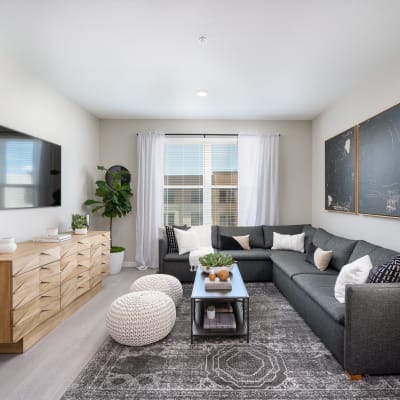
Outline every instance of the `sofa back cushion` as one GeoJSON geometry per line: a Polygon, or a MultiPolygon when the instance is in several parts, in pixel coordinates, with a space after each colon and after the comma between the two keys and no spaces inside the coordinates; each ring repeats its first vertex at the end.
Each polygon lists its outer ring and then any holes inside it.
{"type": "Polygon", "coordinates": [[[280,234],[290,235],[294,235],[299,234],[303,232],[304,225],[279,225],[273,226],[263,225],[264,239],[264,243],[263,247],[269,249],[272,247],[273,243],[273,232],[276,232],[280,234]]]}
{"type": "Polygon", "coordinates": [[[229,236],[239,236],[250,235],[249,241],[251,248],[264,248],[264,238],[262,226],[218,226],[218,238],[217,243],[213,243],[213,248],[215,244],[219,245],[215,248],[221,249],[220,235],[229,236]]]}
{"type": "Polygon", "coordinates": [[[353,250],[357,242],[356,240],[352,240],[337,236],[330,233],[321,228],[318,228],[315,233],[313,239],[313,243],[324,250],[330,250],[333,252],[331,261],[329,265],[339,271],[344,265],[348,263],[353,250]]]}
{"type": "Polygon", "coordinates": [[[314,236],[317,229],[311,226],[310,224],[306,224],[303,228],[303,232],[305,233],[305,240],[304,244],[305,252],[307,252],[312,242],[314,236]]]}
{"type": "Polygon", "coordinates": [[[357,259],[366,255],[369,255],[373,266],[381,265],[389,261],[395,257],[398,253],[392,250],[378,246],[362,240],[357,242],[357,243],[352,252],[350,257],[349,262],[351,262],[357,259]]]}
{"type": "Polygon", "coordinates": [[[217,225],[213,225],[211,228],[211,233],[212,247],[216,249],[219,249],[220,242],[219,241],[219,226],[217,225]]]}

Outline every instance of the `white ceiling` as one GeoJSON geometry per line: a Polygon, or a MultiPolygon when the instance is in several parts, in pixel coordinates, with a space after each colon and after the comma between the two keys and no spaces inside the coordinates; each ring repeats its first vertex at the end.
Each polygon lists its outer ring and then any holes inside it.
{"type": "Polygon", "coordinates": [[[311,119],[341,95],[370,76],[378,68],[400,52],[400,0],[394,0],[123,0],[0,0],[0,47],[44,80],[97,116],[119,118],[222,118],[245,119],[311,119]],[[199,45],[197,38],[202,32],[209,38],[206,46],[199,45]],[[195,93],[199,89],[209,90],[208,98],[198,98],[195,93]]]}

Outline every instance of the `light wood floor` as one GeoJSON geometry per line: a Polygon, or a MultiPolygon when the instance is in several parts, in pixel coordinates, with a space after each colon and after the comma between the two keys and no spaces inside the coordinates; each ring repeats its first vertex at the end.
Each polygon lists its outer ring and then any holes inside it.
{"type": "Polygon", "coordinates": [[[108,307],[114,299],[127,292],[131,283],[140,276],[150,273],[149,271],[141,272],[133,268],[126,268],[119,274],[110,276],[104,281],[102,290],[79,310],[25,353],[17,355],[0,355],[0,400],[58,400],[104,341],[107,336],[105,317],[108,307]]]}

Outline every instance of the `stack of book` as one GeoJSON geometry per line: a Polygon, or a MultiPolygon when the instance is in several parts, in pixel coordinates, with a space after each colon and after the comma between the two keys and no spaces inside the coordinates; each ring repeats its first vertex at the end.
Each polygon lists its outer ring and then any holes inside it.
{"type": "Polygon", "coordinates": [[[231,303],[223,303],[216,305],[215,319],[208,319],[206,310],[204,313],[203,324],[203,328],[206,329],[236,329],[236,320],[232,305],[231,303]]]}
{"type": "Polygon", "coordinates": [[[43,237],[35,238],[34,241],[39,242],[51,242],[49,243],[58,242],[62,242],[68,240],[69,240],[72,238],[71,234],[65,233],[64,234],[52,235],[45,236],[43,237]]]}
{"type": "Polygon", "coordinates": [[[221,281],[217,276],[214,281],[211,281],[207,276],[204,281],[205,285],[205,290],[209,291],[216,290],[232,290],[232,284],[230,278],[224,281],[221,281]]]}

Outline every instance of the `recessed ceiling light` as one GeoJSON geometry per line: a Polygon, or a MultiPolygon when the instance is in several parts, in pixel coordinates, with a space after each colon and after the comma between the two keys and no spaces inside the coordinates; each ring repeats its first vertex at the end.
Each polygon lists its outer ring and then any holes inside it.
{"type": "Polygon", "coordinates": [[[206,97],[208,95],[208,91],[204,90],[200,90],[196,92],[196,95],[200,97],[206,97]]]}
{"type": "Polygon", "coordinates": [[[207,38],[205,34],[200,34],[200,37],[199,35],[198,40],[199,44],[203,46],[207,44],[207,38]]]}

